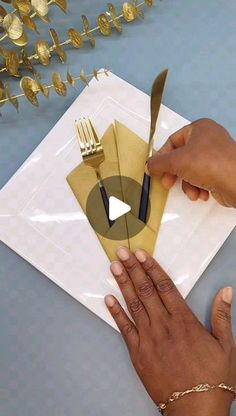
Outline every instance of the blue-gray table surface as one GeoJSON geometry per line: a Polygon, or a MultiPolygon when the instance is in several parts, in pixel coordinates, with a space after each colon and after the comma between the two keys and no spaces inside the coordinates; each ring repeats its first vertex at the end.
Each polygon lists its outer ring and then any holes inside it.
{"type": "MultiPolygon", "coordinates": [[[[0,416],[109,416],[155,416],[157,410],[145,392],[130,363],[126,349],[119,334],[73,299],[2,243],[0,243],[0,416]]],[[[215,119],[229,129],[232,135],[236,136],[236,23],[236,0],[188,0],[164,0],[160,2],[156,0],[154,9],[146,9],[145,21],[126,24],[122,35],[114,34],[108,38],[97,37],[97,48],[91,51],[89,47],[79,51],[68,48],[68,65],[60,65],[55,57],[51,66],[40,69],[44,80],[49,82],[51,71],[58,69],[65,75],[68,67],[73,74],[78,73],[82,65],[90,72],[95,67],[109,66],[118,75],[147,93],[156,74],[165,67],[171,68],[164,103],[188,119],[192,120],[207,116],[215,119]]],[[[50,100],[40,99],[40,109],[33,108],[24,98],[20,103],[20,115],[8,104],[1,109],[3,116],[0,121],[0,188],[5,184],[40,142],[74,100],[77,93],[72,91],[65,99],[52,94],[50,100]]],[[[236,244],[236,232],[233,232],[205,272],[186,300],[204,323],[209,324],[211,302],[217,290],[224,285],[235,286],[236,262],[235,250],[236,244]]],[[[94,24],[98,14],[106,9],[106,2],[102,0],[69,0],[69,11],[66,17],[54,6],[51,10],[52,21],[51,26],[57,28],[61,38],[65,39],[67,27],[81,27],[80,14],[87,14],[94,24]]],[[[41,35],[48,37],[48,26],[40,22],[41,35]]],[[[120,6],[122,0],[116,0],[113,4],[120,6]]],[[[236,305],[233,312],[236,325],[236,305]]],[[[13,81],[15,91],[18,82],[13,81]]]]}

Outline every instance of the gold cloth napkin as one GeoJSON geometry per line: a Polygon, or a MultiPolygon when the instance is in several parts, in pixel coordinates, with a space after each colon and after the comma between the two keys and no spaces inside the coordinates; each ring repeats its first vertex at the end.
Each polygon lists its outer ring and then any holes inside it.
{"type": "MultiPolygon", "coordinates": [[[[114,195],[115,196],[131,206],[131,212],[119,218],[110,229],[107,223],[107,229],[103,235],[95,231],[106,253],[111,261],[116,260],[116,249],[121,245],[129,247],[133,250],[137,248],[143,248],[152,255],[153,253],[159,228],[167,197],[167,193],[163,188],[157,178],[152,178],[150,198],[151,206],[150,214],[147,225],[143,227],[139,233],[133,236],[133,230],[138,228],[140,221],[138,217],[140,198],[140,189],[130,189],[131,183],[123,178],[125,177],[132,178],[141,185],[142,181],[147,151],[147,143],[119,122],[115,122],[115,126],[110,126],[103,136],[102,140],[105,156],[105,160],[100,166],[101,177],[104,179],[116,176],[121,178],[115,184],[115,189],[110,189],[106,182],[106,189],[108,196],[114,195]],[[126,238],[119,240],[113,238],[118,236],[125,234],[126,238]]],[[[97,183],[97,178],[93,168],[86,166],[83,162],[68,175],[67,180],[75,196],[86,214],[86,205],[91,191],[97,183]]],[[[94,229],[97,230],[97,225],[100,220],[100,215],[104,210],[101,197],[98,190],[96,201],[97,209],[94,217],[90,222],[95,225],[94,229]]]]}

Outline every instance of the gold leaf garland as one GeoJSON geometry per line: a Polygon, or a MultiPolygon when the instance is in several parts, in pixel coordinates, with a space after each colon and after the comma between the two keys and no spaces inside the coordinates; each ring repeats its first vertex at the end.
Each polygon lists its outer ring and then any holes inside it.
{"type": "Polygon", "coordinates": [[[94,70],[92,74],[86,74],[83,68],[82,68],[78,76],[74,76],[67,72],[67,76],[66,80],[62,80],[61,76],[59,72],[53,72],[52,77],[52,84],[48,85],[42,84],[39,76],[37,73],[35,79],[28,76],[22,77],[20,81],[21,94],[13,95],[11,93],[9,83],[4,84],[0,79],[0,107],[4,105],[6,102],[10,102],[16,109],[18,112],[19,106],[19,98],[26,97],[32,105],[39,106],[37,95],[41,92],[47,98],[51,89],[54,89],[57,94],[61,96],[67,96],[67,84],[69,84],[76,89],[76,84],[80,81],[87,85],[89,81],[94,76],[98,82],[99,78],[99,75],[104,74],[107,76],[109,76],[110,69],[105,69],[100,71],[94,70]]]}
{"type": "Polygon", "coordinates": [[[23,46],[27,45],[28,41],[28,37],[24,31],[24,26],[29,29],[35,32],[38,32],[36,23],[33,19],[37,16],[46,23],[50,23],[50,19],[48,15],[49,6],[53,4],[57,5],[63,12],[67,12],[67,0],[11,0],[7,3],[12,3],[14,10],[8,14],[4,7],[0,6],[0,24],[1,24],[0,28],[4,31],[4,35],[0,39],[0,41],[4,40],[7,37],[15,44],[19,46],[23,46]]]}
{"type": "MultiPolygon", "coordinates": [[[[141,8],[144,4],[150,7],[154,4],[152,0],[145,0],[139,4],[137,0],[133,0],[130,2],[125,2],[123,5],[121,14],[117,15],[116,8],[112,3],[108,3],[108,11],[99,15],[97,19],[98,26],[91,28],[88,18],[84,15],[82,16],[83,32],[79,32],[76,28],[70,28],[68,31],[68,39],[60,43],[59,37],[55,29],[50,29],[50,34],[54,44],[49,45],[47,41],[43,39],[39,39],[36,43],[35,48],[35,53],[30,56],[29,57],[24,49],[24,60],[20,55],[14,56],[14,60],[19,64],[15,64],[14,68],[9,68],[9,63],[7,66],[7,61],[9,52],[3,48],[0,49],[0,53],[4,60],[4,66],[0,68],[0,72],[8,72],[10,75],[19,76],[19,72],[18,70],[21,64],[25,64],[27,68],[33,70],[33,63],[30,61],[38,61],[43,65],[50,65],[52,53],[56,53],[64,64],[66,60],[66,53],[63,46],[70,44],[75,48],[79,49],[84,46],[84,40],[87,39],[93,48],[95,44],[94,32],[99,32],[104,36],[109,36],[112,32],[112,28],[114,28],[121,33],[123,29],[122,26],[122,19],[129,23],[133,21],[138,17],[144,18],[144,13],[141,8]],[[17,67],[17,71],[13,69],[17,67]]],[[[53,0],[58,2],[60,0],[53,0]]]]}

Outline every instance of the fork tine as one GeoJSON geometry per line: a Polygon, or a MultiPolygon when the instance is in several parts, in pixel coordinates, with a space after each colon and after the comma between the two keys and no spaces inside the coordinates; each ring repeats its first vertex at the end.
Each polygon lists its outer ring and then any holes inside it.
{"type": "Polygon", "coordinates": [[[92,122],[90,118],[88,118],[88,122],[92,131],[94,139],[96,144],[101,144],[100,140],[97,133],[93,123],[92,122]]]}
{"type": "Polygon", "coordinates": [[[90,138],[90,142],[95,152],[96,150],[96,142],[93,131],[90,124],[88,117],[85,122],[86,127],[88,134],[90,138]]]}
{"type": "Polygon", "coordinates": [[[85,140],[84,136],[83,131],[81,128],[81,121],[78,121],[76,124],[76,128],[77,136],[79,143],[80,149],[82,153],[86,152],[86,147],[85,140]]]}
{"type": "Polygon", "coordinates": [[[87,130],[86,123],[86,119],[84,118],[81,122],[81,126],[83,133],[84,138],[88,153],[93,153],[93,149],[91,143],[89,134],[87,130]]]}

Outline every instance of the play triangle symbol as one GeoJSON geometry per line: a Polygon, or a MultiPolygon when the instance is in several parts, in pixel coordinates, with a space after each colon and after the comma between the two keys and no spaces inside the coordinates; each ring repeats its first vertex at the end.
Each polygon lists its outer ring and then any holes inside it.
{"type": "Polygon", "coordinates": [[[131,211],[131,207],[130,206],[119,199],[113,196],[112,196],[110,197],[109,198],[109,218],[111,221],[115,220],[125,214],[131,211]]]}

